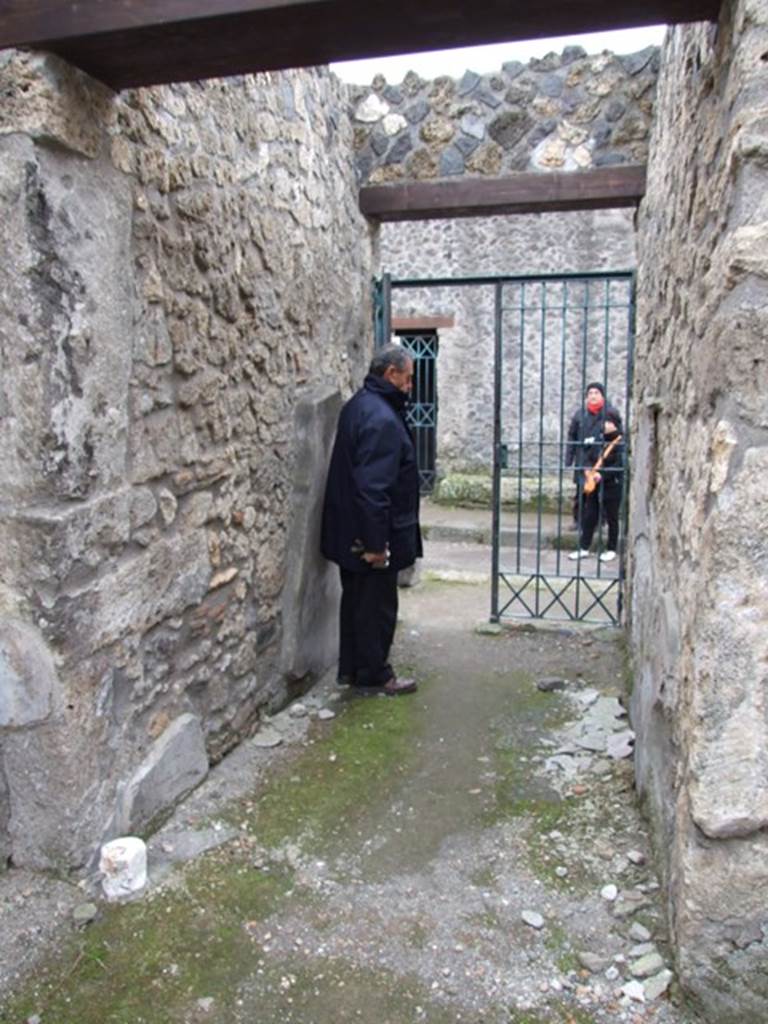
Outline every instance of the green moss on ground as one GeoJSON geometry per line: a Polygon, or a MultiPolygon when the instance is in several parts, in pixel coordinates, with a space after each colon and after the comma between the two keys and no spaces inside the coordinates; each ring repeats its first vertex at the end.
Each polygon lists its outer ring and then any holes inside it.
{"type": "Polygon", "coordinates": [[[274,848],[291,841],[301,844],[311,842],[313,855],[329,855],[348,832],[352,822],[391,786],[391,772],[406,772],[415,737],[421,729],[424,715],[423,706],[412,700],[363,697],[350,702],[335,721],[332,733],[317,740],[294,762],[289,771],[275,778],[256,802],[246,799],[229,806],[226,817],[239,825],[245,824],[262,846],[274,848]]]}
{"type": "Polygon", "coordinates": [[[244,926],[249,921],[262,919],[272,914],[291,885],[291,875],[277,871],[263,872],[231,859],[222,851],[198,861],[186,874],[186,888],[164,891],[139,902],[104,908],[100,919],[70,939],[56,960],[39,974],[32,985],[0,1013],[0,1020],[17,1024],[36,1012],[45,1020],[65,1024],[169,1024],[178,1021],[180,1009],[199,998],[212,997],[222,1006],[229,1006],[237,981],[246,973],[255,951],[244,926]]]}

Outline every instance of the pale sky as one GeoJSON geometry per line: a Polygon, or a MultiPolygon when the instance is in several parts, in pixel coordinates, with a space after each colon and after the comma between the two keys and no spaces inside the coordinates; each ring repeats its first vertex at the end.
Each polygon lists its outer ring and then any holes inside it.
{"type": "Polygon", "coordinates": [[[526,62],[535,57],[540,58],[550,52],[560,53],[566,45],[581,45],[591,55],[607,50],[623,55],[639,51],[650,45],[660,45],[664,37],[665,25],[642,28],[496,44],[336,63],[330,66],[344,82],[362,85],[370,84],[376,74],[383,74],[389,84],[400,83],[408,71],[413,70],[423,78],[430,79],[443,75],[459,78],[468,69],[480,73],[498,72],[505,62],[515,60],[526,62]]]}

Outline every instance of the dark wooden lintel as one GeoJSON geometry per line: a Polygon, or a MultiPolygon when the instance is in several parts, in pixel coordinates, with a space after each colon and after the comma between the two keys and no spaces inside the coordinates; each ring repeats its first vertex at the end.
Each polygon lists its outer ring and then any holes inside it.
{"type": "Polygon", "coordinates": [[[512,4],[504,0],[260,0],[17,0],[0,0],[0,48],[23,46],[54,52],[115,89],[328,63],[343,60],[601,30],[716,19],[721,0],[622,0],[610,5],[601,0],[540,0],[535,4],[512,4]]]}
{"type": "Polygon", "coordinates": [[[495,179],[470,178],[445,181],[365,186],[360,189],[360,210],[369,217],[382,222],[578,210],[629,207],[637,205],[644,194],[645,182],[645,167],[641,165],[617,165],[580,171],[523,173],[495,179]]]}
{"type": "Polygon", "coordinates": [[[453,315],[435,315],[433,316],[403,317],[393,316],[391,320],[391,326],[393,330],[418,332],[421,331],[428,331],[455,327],[455,319],[453,315]]]}

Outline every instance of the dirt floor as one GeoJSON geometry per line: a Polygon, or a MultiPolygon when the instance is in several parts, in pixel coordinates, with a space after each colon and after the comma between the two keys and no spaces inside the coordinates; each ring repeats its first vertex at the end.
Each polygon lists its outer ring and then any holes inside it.
{"type": "Polygon", "coordinates": [[[675,985],[652,850],[634,796],[627,720],[619,701],[628,682],[621,636],[616,630],[488,628],[488,584],[427,580],[402,592],[396,659],[401,672],[419,677],[419,693],[394,699],[357,696],[326,680],[220,765],[150,844],[151,887],[141,899],[117,907],[97,900],[90,923],[75,926],[71,913],[88,895],[63,883],[14,874],[1,881],[0,978],[7,992],[0,1022],[47,1024],[222,1024],[226,1022],[320,1024],[335,1022],[509,1024],[695,1024],[675,985]]]}

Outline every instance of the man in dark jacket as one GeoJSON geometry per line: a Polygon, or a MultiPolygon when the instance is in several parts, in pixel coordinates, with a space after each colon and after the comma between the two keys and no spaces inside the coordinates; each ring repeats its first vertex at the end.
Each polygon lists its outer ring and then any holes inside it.
{"type": "Polygon", "coordinates": [[[391,344],[375,353],[362,388],[346,403],[341,412],[329,470],[324,501],[321,544],[324,556],[340,566],[341,585],[339,681],[373,692],[397,695],[415,691],[416,682],[397,678],[387,660],[395,631],[398,603],[397,572],[411,565],[422,553],[419,519],[419,479],[415,448],[404,415],[413,375],[413,362],[401,345],[391,344]]]}
{"type": "Polygon", "coordinates": [[[621,503],[624,444],[612,448],[599,481],[599,487],[590,494],[584,494],[584,470],[594,466],[614,437],[623,433],[621,417],[617,409],[606,401],[604,385],[595,380],[587,385],[584,406],[574,413],[569,427],[565,463],[574,467],[574,481],[577,487],[574,503],[574,518],[579,528],[579,548],[568,557],[575,560],[587,557],[595,529],[601,521],[607,522],[609,535],[606,550],[601,553],[601,562],[615,559],[618,540],[619,507],[621,503]]]}

